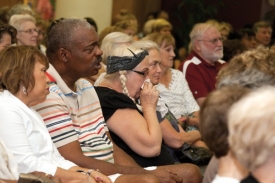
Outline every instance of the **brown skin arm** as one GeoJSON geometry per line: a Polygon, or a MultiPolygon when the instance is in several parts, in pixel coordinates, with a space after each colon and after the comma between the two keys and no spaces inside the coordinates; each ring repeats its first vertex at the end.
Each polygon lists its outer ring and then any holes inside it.
{"type": "MultiPolygon", "coordinates": [[[[78,165],[78,166],[83,167],[90,169],[99,169],[103,174],[107,175],[111,175],[116,173],[125,174],[138,174],[142,173],[144,174],[149,173],[140,167],[135,167],[138,165],[126,166],[122,166],[120,165],[107,162],[93,158],[85,156],[82,151],[80,145],[78,141],[75,141],[70,143],[58,148],[58,149],[60,153],[64,158],[73,162],[78,165]]],[[[126,163],[129,164],[130,160],[126,163]]]]}
{"type": "Polygon", "coordinates": [[[114,154],[114,158],[115,164],[121,165],[124,166],[130,166],[141,167],[134,161],[135,160],[131,157],[115,144],[112,139],[109,132],[107,131],[106,133],[109,138],[112,142],[113,144],[114,154]]]}

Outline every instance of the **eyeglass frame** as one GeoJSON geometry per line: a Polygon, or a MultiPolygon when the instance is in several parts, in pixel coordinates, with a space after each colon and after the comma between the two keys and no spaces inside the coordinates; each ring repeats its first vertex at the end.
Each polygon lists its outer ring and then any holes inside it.
{"type": "Polygon", "coordinates": [[[133,70],[129,70],[136,73],[145,77],[148,75],[148,70],[144,71],[143,72],[132,69],[133,70]]]}
{"type": "Polygon", "coordinates": [[[16,32],[24,32],[30,35],[32,35],[35,31],[38,35],[38,29],[34,28],[36,29],[29,29],[24,31],[22,30],[16,32]]]}
{"type": "Polygon", "coordinates": [[[213,45],[217,45],[217,44],[219,40],[222,44],[224,40],[223,37],[218,37],[220,38],[215,38],[211,40],[206,40],[200,39],[202,40],[196,40],[199,41],[206,41],[212,43],[213,45]]]}

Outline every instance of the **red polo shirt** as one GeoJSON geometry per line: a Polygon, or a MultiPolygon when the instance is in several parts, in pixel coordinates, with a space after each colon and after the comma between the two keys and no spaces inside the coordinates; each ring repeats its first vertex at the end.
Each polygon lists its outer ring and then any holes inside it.
{"type": "Polygon", "coordinates": [[[184,63],[182,68],[183,72],[183,73],[188,83],[190,89],[195,99],[203,97],[206,97],[207,94],[215,89],[216,79],[216,77],[220,69],[224,64],[225,62],[220,60],[216,62],[212,65],[208,63],[194,52],[189,53],[193,56],[190,60],[186,60],[184,63]]]}

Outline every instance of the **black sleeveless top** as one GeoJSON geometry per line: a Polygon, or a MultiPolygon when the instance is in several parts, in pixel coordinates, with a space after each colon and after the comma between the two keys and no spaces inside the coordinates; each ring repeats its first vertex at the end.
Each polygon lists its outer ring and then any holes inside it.
{"type": "MultiPolygon", "coordinates": [[[[95,89],[98,95],[105,120],[107,122],[108,120],[116,111],[118,109],[130,108],[135,109],[142,115],[142,113],[137,107],[133,101],[127,96],[114,90],[104,87],[95,87],[95,89]]],[[[123,150],[135,160],[139,165],[143,167],[154,166],[169,165],[174,164],[174,162],[172,158],[163,143],[161,147],[161,151],[160,155],[152,158],[149,158],[143,157],[134,152],[120,137],[111,131],[109,131],[112,138],[115,144],[123,150]]]]}

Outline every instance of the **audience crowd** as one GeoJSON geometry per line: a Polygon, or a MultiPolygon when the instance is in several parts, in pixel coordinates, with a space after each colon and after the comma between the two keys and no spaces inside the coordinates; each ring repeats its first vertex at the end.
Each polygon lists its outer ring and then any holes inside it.
{"type": "Polygon", "coordinates": [[[211,19],[195,24],[189,35],[190,39],[189,48],[177,48],[168,13],[164,11],[149,14],[141,32],[138,31],[139,24],[135,15],[124,9],[114,17],[112,25],[99,32],[96,21],[91,16],[82,19],[70,18],[62,18],[51,22],[44,20],[27,5],[18,4],[10,8],[0,7],[0,183],[30,182],[35,181],[55,183],[65,182],[84,183],[141,183],[271,183],[275,182],[275,177],[271,170],[275,166],[274,115],[273,109],[275,85],[275,47],[272,42],[272,24],[267,21],[257,21],[249,28],[234,30],[230,23],[211,19]],[[177,152],[188,153],[193,158],[203,156],[202,150],[213,153],[211,161],[205,167],[194,162],[182,161],[177,152]],[[192,149],[186,152],[187,145],[192,149]]]}

